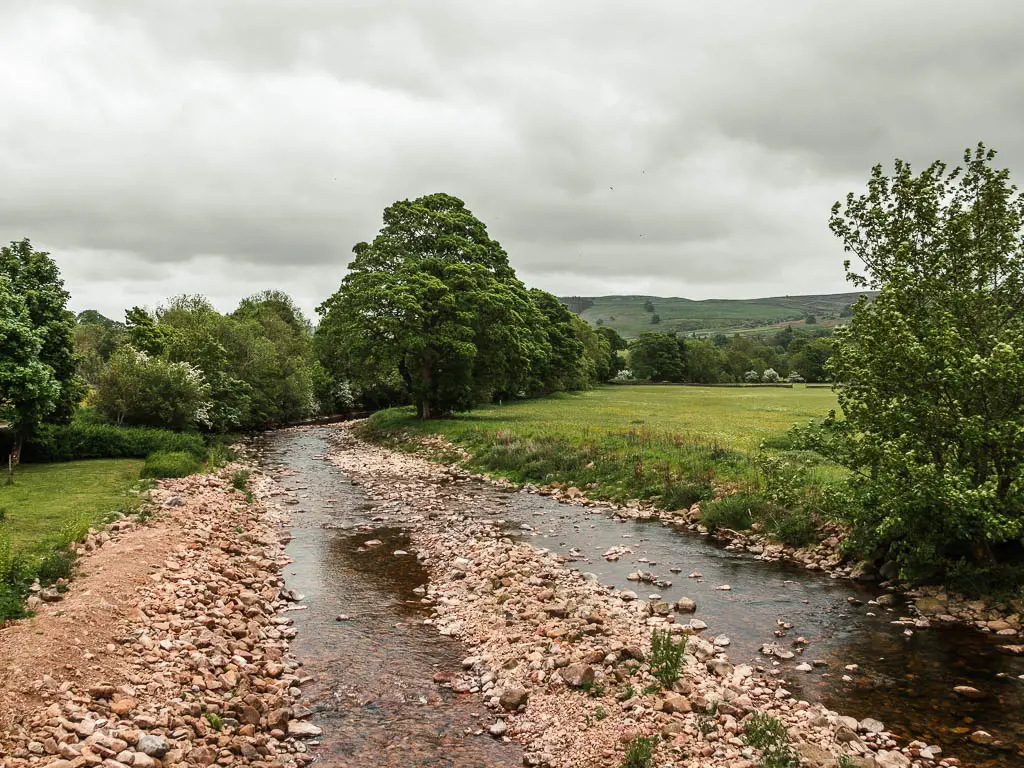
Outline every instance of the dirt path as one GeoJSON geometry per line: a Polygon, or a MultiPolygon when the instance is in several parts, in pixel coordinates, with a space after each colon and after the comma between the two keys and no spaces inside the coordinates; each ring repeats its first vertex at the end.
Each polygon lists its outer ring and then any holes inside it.
{"type": "Polygon", "coordinates": [[[0,665],[6,673],[0,681],[0,765],[13,768],[50,764],[56,768],[194,766],[223,765],[292,766],[312,761],[303,738],[319,735],[295,703],[305,679],[297,662],[289,655],[290,620],[280,615],[290,596],[282,590],[279,520],[246,503],[221,475],[164,482],[153,494],[158,516],[151,525],[116,525],[112,539],[81,559],[79,575],[62,601],[44,606],[35,617],[0,630],[0,665]]]}

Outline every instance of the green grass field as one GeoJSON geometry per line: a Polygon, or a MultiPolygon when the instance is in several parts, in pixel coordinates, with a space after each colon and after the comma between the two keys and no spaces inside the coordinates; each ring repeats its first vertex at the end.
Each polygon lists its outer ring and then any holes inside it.
{"type": "MultiPolygon", "coordinates": [[[[822,417],[838,405],[831,389],[661,386],[606,386],[593,391],[484,407],[452,419],[419,422],[408,408],[376,413],[366,428],[369,437],[396,438],[404,431],[442,435],[469,450],[476,466],[521,482],[561,482],[590,486],[594,495],[617,500],[661,496],[689,486],[742,487],[756,483],[754,460],[764,440],[777,445],[791,426],[822,417]]],[[[794,456],[806,466],[812,483],[826,483],[838,476],[839,471],[812,456],[794,456]]]]}
{"type": "Polygon", "coordinates": [[[13,554],[42,555],[59,542],[68,526],[80,527],[98,522],[108,513],[135,500],[127,492],[138,480],[143,461],[128,459],[98,459],[51,464],[26,464],[17,468],[13,487],[0,483],[0,508],[4,513],[0,528],[0,534],[9,537],[13,554]]]}

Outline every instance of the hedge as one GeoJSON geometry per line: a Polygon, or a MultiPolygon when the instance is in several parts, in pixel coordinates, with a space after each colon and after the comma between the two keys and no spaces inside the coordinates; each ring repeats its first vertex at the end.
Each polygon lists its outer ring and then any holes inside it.
{"type": "Polygon", "coordinates": [[[100,458],[145,458],[156,452],[187,452],[201,459],[207,456],[207,447],[203,436],[197,433],[186,433],[142,427],[125,427],[110,425],[75,422],[68,425],[45,426],[23,446],[21,460],[27,462],[53,462],[100,458]]]}

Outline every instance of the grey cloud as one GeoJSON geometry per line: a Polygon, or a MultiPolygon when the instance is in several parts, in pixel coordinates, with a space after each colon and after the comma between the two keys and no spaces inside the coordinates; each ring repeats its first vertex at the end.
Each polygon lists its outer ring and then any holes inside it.
{"type": "Polygon", "coordinates": [[[222,308],[265,286],[287,287],[309,311],[338,284],[354,243],[374,236],[386,204],[443,189],[462,198],[489,226],[526,282],[559,293],[643,292],[712,298],[844,290],[841,249],[826,230],[830,203],[862,185],[871,165],[900,155],[920,164],[940,157],[956,161],[962,149],[984,138],[1011,167],[1024,161],[1021,138],[1024,8],[1009,0],[925,2],[788,3],[540,2],[265,0],[230,1],[80,0],[0,7],[0,105],[0,240],[29,236],[58,256],[78,307],[95,306],[110,313],[181,291],[208,293],[222,308]]]}

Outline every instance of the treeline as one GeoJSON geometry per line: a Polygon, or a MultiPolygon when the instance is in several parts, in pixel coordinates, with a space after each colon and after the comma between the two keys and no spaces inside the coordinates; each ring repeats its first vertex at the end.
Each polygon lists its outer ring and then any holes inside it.
{"type": "MultiPolygon", "coordinates": [[[[412,201],[399,201],[385,210],[383,227],[372,243],[358,243],[341,288],[318,308],[321,323],[315,328],[287,294],[271,290],[246,298],[232,312],[219,313],[204,296],[174,296],[153,311],[136,306],[126,310],[123,322],[88,309],[76,317],[67,308],[68,297],[55,262],[24,239],[0,250],[0,423],[15,448],[48,428],[77,421],[83,426],[145,427],[215,434],[285,424],[321,414],[412,403],[423,417],[445,416],[480,403],[583,389],[612,378],[620,368],[617,356],[626,345],[612,330],[593,329],[549,293],[524,287],[509,264],[507,254],[458,198],[437,193],[412,201]]],[[[96,439],[88,450],[96,455],[96,439]]]]}
{"type": "Polygon", "coordinates": [[[798,329],[789,326],[775,333],[756,336],[718,334],[710,338],[683,337],[672,333],[645,332],[629,344],[629,369],[619,375],[622,380],[664,381],[711,384],[715,383],[796,381],[823,382],[828,380],[826,364],[834,349],[830,328],[798,329]]]}

